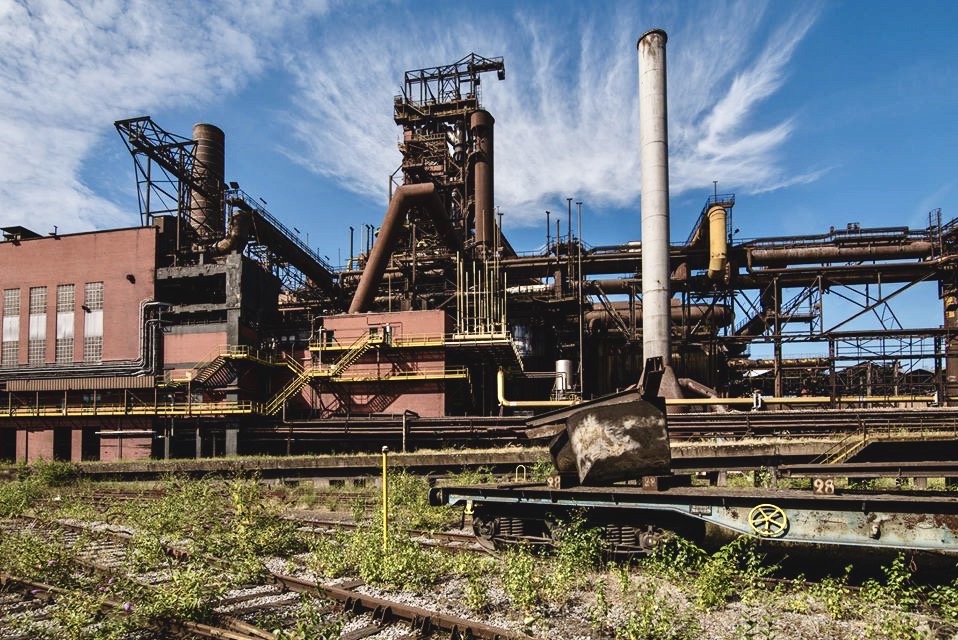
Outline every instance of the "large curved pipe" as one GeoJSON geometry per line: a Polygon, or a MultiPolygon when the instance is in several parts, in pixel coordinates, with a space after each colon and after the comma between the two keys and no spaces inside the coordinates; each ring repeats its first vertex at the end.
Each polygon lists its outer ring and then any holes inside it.
{"type": "Polygon", "coordinates": [[[348,311],[352,313],[361,313],[367,311],[374,299],[401,229],[404,215],[413,207],[422,206],[428,211],[440,235],[450,249],[455,249],[456,243],[454,231],[433,183],[421,183],[400,186],[395,191],[383,220],[377,239],[368,259],[348,311]]]}
{"type": "Polygon", "coordinates": [[[235,251],[242,252],[245,248],[249,240],[249,235],[251,218],[251,214],[248,210],[238,209],[233,213],[230,223],[229,231],[226,237],[213,245],[213,252],[217,255],[223,255],[235,251]]]}
{"type": "Polygon", "coordinates": [[[726,232],[727,224],[726,220],[727,216],[726,210],[721,205],[715,204],[708,211],[710,259],[707,275],[711,281],[723,281],[727,262],[727,241],[726,232]]]}
{"type": "Polygon", "coordinates": [[[537,400],[523,401],[507,400],[505,397],[505,377],[503,369],[499,368],[497,374],[497,399],[501,407],[520,407],[524,408],[543,407],[561,407],[570,406],[578,403],[578,400],[537,400]]]}

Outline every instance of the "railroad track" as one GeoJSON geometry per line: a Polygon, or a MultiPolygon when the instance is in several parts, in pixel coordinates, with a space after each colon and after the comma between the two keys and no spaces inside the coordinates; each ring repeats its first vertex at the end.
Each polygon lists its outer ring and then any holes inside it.
{"type": "MultiPolygon", "coordinates": [[[[120,503],[133,503],[138,501],[159,500],[167,495],[167,491],[162,489],[139,490],[135,489],[111,488],[113,489],[96,489],[87,493],[82,492],[71,495],[96,506],[107,509],[120,503]]],[[[314,502],[335,511],[345,511],[360,507],[367,511],[373,507],[378,495],[372,491],[344,491],[331,488],[329,489],[312,489],[307,496],[314,502]]],[[[264,496],[281,500],[286,500],[292,497],[289,491],[281,490],[264,491],[264,496]]]]}
{"type": "Polygon", "coordinates": [[[904,432],[950,433],[958,436],[958,410],[950,408],[907,409],[887,408],[871,408],[867,409],[762,411],[741,412],[668,414],[669,437],[674,441],[705,439],[721,436],[742,437],[783,436],[796,435],[825,437],[862,431],[871,432],[893,429],[899,429],[904,432]]]}
{"type": "MultiPolygon", "coordinates": [[[[324,584],[311,580],[306,574],[269,571],[260,584],[234,584],[215,602],[211,619],[205,622],[186,620],[168,620],[153,626],[176,637],[202,637],[226,640],[276,640],[274,631],[295,623],[296,613],[303,606],[312,606],[312,616],[319,616],[331,628],[342,627],[341,638],[352,640],[377,636],[409,640],[446,634],[450,639],[481,638],[491,640],[517,640],[529,638],[524,634],[447,614],[402,603],[360,591],[362,582],[324,584]],[[270,620],[269,628],[265,628],[257,621],[270,620]]],[[[49,540],[54,539],[73,552],[71,561],[81,570],[108,580],[121,577],[148,588],[158,588],[171,580],[171,574],[162,567],[148,567],[131,574],[128,550],[133,533],[125,530],[72,522],[51,521],[23,517],[0,523],[0,533],[31,530],[49,540]]],[[[25,616],[37,624],[51,624],[55,616],[51,609],[59,599],[75,591],[76,587],[52,585],[10,574],[0,574],[0,640],[25,638],[32,636],[3,631],[8,616],[25,616]]],[[[115,615],[129,614],[129,603],[105,599],[102,607],[115,615]]],[[[184,550],[168,546],[168,555],[182,561],[188,556],[184,550]]],[[[224,567],[224,577],[230,579],[228,568],[224,567]]]]}
{"type": "MultiPolygon", "coordinates": [[[[471,552],[484,553],[488,551],[478,543],[473,533],[441,532],[410,528],[403,528],[402,532],[424,546],[436,547],[455,552],[471,552]]],[[[351,521],[319,518],[312,516],[304,516],[293,513],[286,516],[290,520],[300,525],[300,530],[320,534],[332,533],[341,529],[355,530],[363,525],[351,521]]]]}

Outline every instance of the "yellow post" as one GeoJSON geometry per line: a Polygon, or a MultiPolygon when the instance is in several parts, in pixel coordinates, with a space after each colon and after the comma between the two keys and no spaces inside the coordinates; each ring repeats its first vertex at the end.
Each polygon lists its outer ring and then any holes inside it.
{"type": "Polygon", "coordinates": [[[387,467],[387,455],[389,450],[388,446],[382,446],[382,492],[383,544],[383,550],[386,551],[388,546],[388,500],[387,467]]]}

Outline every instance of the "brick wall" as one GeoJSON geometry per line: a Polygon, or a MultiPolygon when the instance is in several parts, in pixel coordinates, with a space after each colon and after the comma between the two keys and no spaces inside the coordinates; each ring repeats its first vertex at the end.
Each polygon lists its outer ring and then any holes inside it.
{"type": "Polygon", "coordinates": [[[168,333],[163,335],[163,346],[164,368],[171,370],[190,369],[195,364],[210,356],[214,351],[226,346],[228,342],[226,330],[219,331],[182,333],[168,333]]]}
{"type": "MultiPolygon", "coordinates": [[[[425,417],[445,416],[446,402],[445,384],[442,380],[392,381],[384,385],[351,383],[343,385],[342,389],[350,391],[351,413],[401,413],[407,409],[425,417]]],[[[326,317],[323,328],[333,332],[333,338],[337,344],[348,346],[375,326],[381,332],[388,323],[395,342],[404,338],[442,337],[450,331],[450,319],[445,312],[439,310],[385,313],[352,314],[326,317]]],[[[443,371],[446,365],[444,349],[440,348],[395,349],[392,358],[378,357],[375,349],[368,351],[361,360],[351,366],[343,376],[387,376],[393,373],[417,371],[443,371]]],[[[307,387],[302,396],[317,408],[337,407],[339,402],[329,388],[330,383],[320,383],[320,394],[307,387]]],[[[340,357],[342,353],[327,352],[324,357],[334,359],[340,357]]]]}
{"type": "Polygon", "coordinates": [[[21,430],[17,432],[17,448],[16,457],[18,461],[23,461],[30,462],[42,459],[50,461],[54,460],[54,434],[53,430],[21,430]]]}
{"type": "Polygon", "coordinates": [[[74,327],[74,362],[82,363],[85,311],[80,307],[84,302],[84,284],[92,282],[103,282],[103,342],[102,361],[134,360],[140,356],[140,329],[139,308],[142,301],[153,299],[156,261],[156,228],[144,227],[22,240],[18,242],[0,242],[0,290],[19,288],[21,302],[19,364],[26,365],[29,330],[30,287],[47,287],[45,364],[54,364],[57,329],[57,284],[75,284],[74,327]]]}
{"type": "Polygon", "coordinates": [[[107,462],[122,460],[144,460],[150,458],[152,451],[152,440],[151,436],[131,435],[123,435],[109,436],[101,432],[100,449],[100,461],[107,462]]]}

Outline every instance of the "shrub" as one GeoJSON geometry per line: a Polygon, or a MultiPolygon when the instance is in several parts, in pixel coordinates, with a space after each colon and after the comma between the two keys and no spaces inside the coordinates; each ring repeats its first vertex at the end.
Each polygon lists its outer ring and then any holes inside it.
{"type": "Polygon", "coordinates": [[[400,532],[390,532],[388,549],[383,550],[381,533],[372,527],[361,527],[351,531],[339,531],[330,536],[323,536],[315,542],[308,564],[310,568],[318,573],[331,577],[353,575],[370,584],[387,587],[422,588],[436,583],[442,578],[447,567],[447,557],[436,550],[426,548],[400,532]]]}
{"type": "Polygon", "coordinates": [[[590,622],[593,628],[600,630],[605,626],[605,622],[609,614],[610,606],[607,595],[607,584],[605,579],[599,579],[595,586],[595,603],[589,610],[589,616],[590,622]]]}
{"type": "Polygon", "coordinates": [[[701,637],[701,628],[695,616],[684,610],[670,598],[660,595],[653,584],[645,583],[637,589],[635,600],[627,620],[615,630],[615,638],[625,640],[689,640],[701,637]]]}
{"type": "Polygon", "coordinates": [[[541,589],[542,575],[536,571],[537,556],[525,545],[509,549],[505,556],[505,566],[502,578],[504,590],[512,603],[520,610],[525,613],[530,613],[541,600],[541,589]]]}
{"type": "Polygon", "coordinates": [[[273,631],[276,640],[332,640],[340,638],[345,621],[340,617],[336,617],[332,620],[327,621],[322,613],[323,605],[318,601],[311,598],[304,598],[300,603],[294,616],[295,621],[292,627],[284,629],[278,629],[273,631]]]}
{"type": "Polygon", "coordinates": [[[137,600],[131,602],[132,610],[136,618],[146,623],[156,621],[161,622],[171,619],[205,620],[209,618],[216,601],[226,590],[227,586],[222,580],[221,572],[208,567],[200,567],[194,564],[186,564],[172,568],[169,581],[155,585],[148,590],[142,590],[137,600]]]}
{"type": "Polygon", "coordinates": [[[74,575],[74,553],[55,536],[39,534],[28,529],[9,532],[0,538],[0,566],[5,571],[18,577],[61,585],[70,583],[74,575]]]}
{"type": "MultiPolygon", "coordinates": [[[[434,530],[447,527],[459,519],[459,511],[448,507],[431,507],[428,500],[429,484],[425,478],[400,471],[391,474],[388,479],[388,492],[390,519],[402,526],[417,529],[434,530]]],[[[381,517],[381,496],[377,501],[377,517],[381,517]]]]}
{"type": "Polygon", "coordinates": [[[904,555],[899,553],[890,565],[882,567],[885,578],[885,590],[888,598],[896,603],[901,607],[908,610],[914,609],[924,600],[922,588],[914,584],[912,580],[912,570],[908,565],[904,555]]]}
{"type": "Polygon", "coordinates": [[[44,488],[34,479],[29,478],[8,482],[0,483],[0,517],[7,518],[19,516],[34,505],[34,503],[44,494],[44,488]]]}
{"type": "Polygon", "coordinates": [[[933,589],[929,596],[929,603],[937,609],[943,617],[952,622],[958,622],[958,578],[955,578],[953,582],[949,584],[940,585],[933,589]]]}
{"type": "Polygon", "coordinates": [[[30,477],[35,478],[43,487],[58,487],[67,485],[75,482],[80,476],[80,471],[78,466],[74,463],[61,461],[47,461],[42,459],[32,463],[29,467],[29,473],[30,477]]]}
{"type": "Polygon", "coordinates": [[[576,515],[568,522],[561,523],[553,528],[553,536],[556,547],[556,551],[550,563],[550,574],[546,589],[548,595],[551,599],[560,603],[564,603],[573,589],[579,584],[583,575],[598,565],[602,554],[601,530],[587,527],[585,519],[580,515],[576,515]]]}
{"type": "Polygon", "coordinates": [[[489,605],[488,584],[498,565],[491,557],[476,557],[471,554],[455,554],[452,559],[449,569],[456,575],[463,576],[466,581],[464,592],[465,604],[472,612],[485,612],[489,605]]]}
{"type": "Polygon", "coordinates": [[[713,609],[725,605],[736,592],[736,584],[734,579],[736,574],[734,566],[726,558],[716,554],[707,560],[694,581],[696,602],[705,609],[713,609]]]}
{"type": "Polygon", "coordinates": [[[707,553],[695,544],[678,536],[668,536],[655,546],[642,562],[644,568],[655,574],[668,577],[675,577],[684,579],[687,573],[700,570],[708,557],[707,553]]]}
{"type": "Polygon", "coordinates": [[[856,613],[851,597],[851,591],[848,586],[848,580],[852,567],[847,565],[844,574],[840,577],[828,576],[811,587],[811,593],[833,619],[840,620],[852,617],[856,613]]]}

